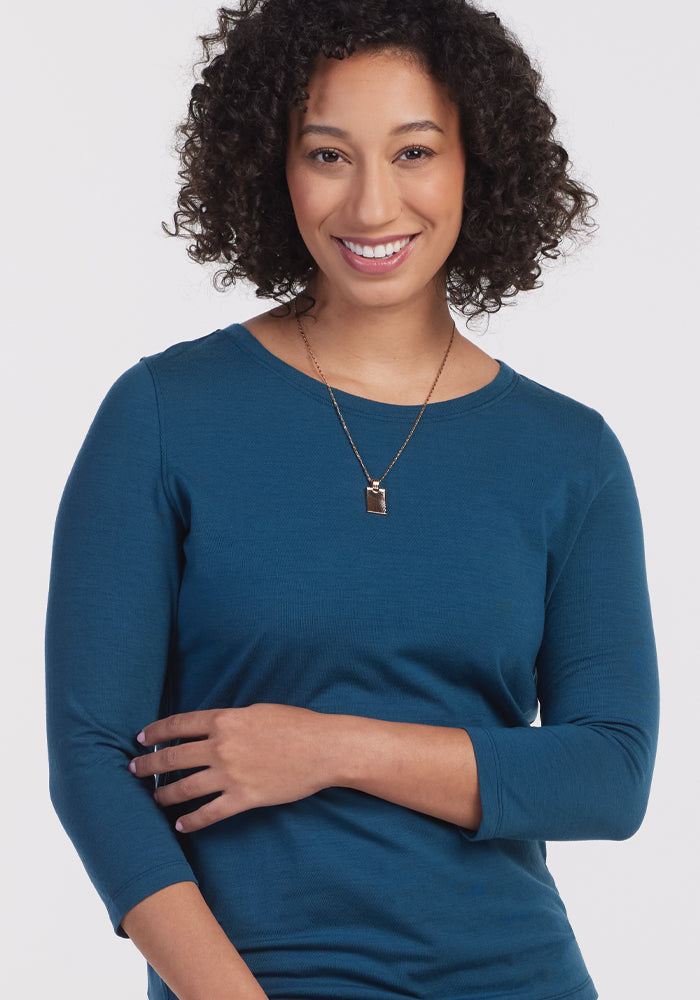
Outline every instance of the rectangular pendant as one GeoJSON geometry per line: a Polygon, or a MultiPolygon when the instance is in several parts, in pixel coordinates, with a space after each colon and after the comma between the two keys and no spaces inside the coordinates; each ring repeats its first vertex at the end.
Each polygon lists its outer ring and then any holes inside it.
{"type": "Polygon", "coordinates": [[[386,495],[386,491],[384,488],[369,486],[366,489],[366,511],[370,513],[387,515],[386,495]]]}

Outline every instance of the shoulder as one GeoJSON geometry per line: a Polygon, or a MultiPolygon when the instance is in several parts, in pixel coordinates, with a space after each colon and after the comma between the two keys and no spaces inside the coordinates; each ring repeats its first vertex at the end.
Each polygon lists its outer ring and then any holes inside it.
{"type": "Polygon", "coordinates": [[[604,419],[601,413],[586,403],[540,383],[524,375],[517,373],[516,391],[514,395],[514,402],[533,420],[539,423],[558,427],[564,434],[582,432],[595,434],[600,432],[601,425],[604,419]]]}
{"type": "Polygon", "coordinates": [[[628,470],[627,461],[620,442],[601,412],[586,403],[540,383],[517,372],[514,388],[509,397],[513,420],[521,445],[537,455],[542,463],[561,469],[569,469],[574,478],[584,475],[599,486],[611,469],[628,470]]]}
{"type": "Polygon", "coordinates": [[[218,329],[206,335],[173,344],[161,351],[141,358],[141,362],[147,367],[156,381],[195,383],[200,380],[208,380],[213,373],[220,371],[222,365],[227,367],[235,366],[235,360],[238,353],[236,349],[236,332],[241,326],[235,323],[228,327],[218,329]]]}
{"type": "Polygon", "coordinates": [[[160,351],[143,357],[117,379],[109,393],[124,398],[154,396],[159,405],[196,405],[199,399],[211,400],[218,394],[229,398],[242,385],[248,385],[253,381],[254,360],[245,348],[244,330],[240,324],[235,323],[194,339],[175,343],[160,351]]]}
{"type": "Polygon", "coordinates": [[[142,391],[155,381],[164,380],[180,380],[193,381],[206,376],[213,370],[218,370],[223,362],[230,363],[234,354],[235,332],[239,324],[232,325],[195,339],[175,343],[158,352],[143,356],[129,368],[119,375],[111,387],[108,395],[122,395],[142,391]]]}
{"type": "Polygon", "coordinates": [[[116,430],[136,427],[161,420],[165,412],[182,412],[183,417],[196,415],[218,394],[222,399],[235,396],[236,379],[241,384],[251,382],[246,351],[240,349],[239,324],[233,325],[194,339],[173,344],[161,351],[141,358],[117,377],[108,390],[99,407],[95,420],[96,424],[116,430]]]}

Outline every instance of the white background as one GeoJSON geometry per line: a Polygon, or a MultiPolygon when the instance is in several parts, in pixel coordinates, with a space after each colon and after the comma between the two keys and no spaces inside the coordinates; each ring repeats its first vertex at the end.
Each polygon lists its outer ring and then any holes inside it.
{"type": "MultiPolygon", "coordinates": [[[[200,34],[214,29],[217,5],[203,0],[124,0],[120,3],[17,1],[3,4],[0,27],[3,104],[2,265],[3,603],[3,869],[0,986],[4,996],[120,1000],[145,997],[145,965],[130,942],[118,939],[49,803],[43,713],[43,627],[53,524],[63,485],[98,404],[117,376],[143,356],[268,309],[246,289],[217,293],[209,281],[217,265],[201,268],[186,256],[187,241],[166,237],[160,220],[171,223],[177,188],[174,127],[185,113],[200,34]]],[[[642,509],[662,686],[662,725],[656,772],[646,821],[629,842],[550,843],[549,860],[584,956],[603,1000],[681,1000],[697,988],[698,911],[697,628],[697,323],[693,306],[697,285],[697,58],[698,16],[691,2],[664,5],[598,0],[575,5],[551,0],[501,0],[496,8],[542,66],[563,139],[581,175],[600,195],[600,232],[591,246],[547,275],[545,286],[496,316],[478,344],[522,373],[600,409],[623,443],[634,473],[642,509]]]]}

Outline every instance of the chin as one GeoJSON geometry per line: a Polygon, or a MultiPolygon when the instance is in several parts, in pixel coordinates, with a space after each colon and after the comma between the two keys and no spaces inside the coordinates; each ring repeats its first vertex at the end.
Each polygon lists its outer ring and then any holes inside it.
{"type": "Polygon", "coordinates": [[[375,276],[359,275],[355,277],[341,276],[331,271],[324,271],[319,268],[314,279],[315,287],[325,299],[341,299],[358,306],[378,308],[396,306],[408,303],[425,294],[433,287],[435,276],[429,276],[425,278],[394,275],[375,276]]]}
{"type": "Polygon", "coordinates": [[[375,308],[390,308],[405,305],[416,299],[420,294],[420,289],[393,289],[376,287],[372,288],[341,288],[336,284],[336,289],[344,299],[360,307],[375,308]]]}

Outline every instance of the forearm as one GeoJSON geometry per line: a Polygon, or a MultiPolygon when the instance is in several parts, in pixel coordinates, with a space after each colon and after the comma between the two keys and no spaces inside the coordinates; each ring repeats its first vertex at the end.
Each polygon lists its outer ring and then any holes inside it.
{"type": "Polygon", "coordinates": [[[150,964],[180,1000],[266,1000],[265,993],[215,918],[194,882],[179,882],[156,892],[131,909],[122,920],[122,927],[150,964]]]}
{"type": "Polygon", "coordinates": [[[333,784],[356,789],[461,826],[471,830],[477,829],[481,821],[481,806],[476,761],[470,739],[465,729],[388,721],[349,715],[328,716],[336,751],[333,784]]]}

